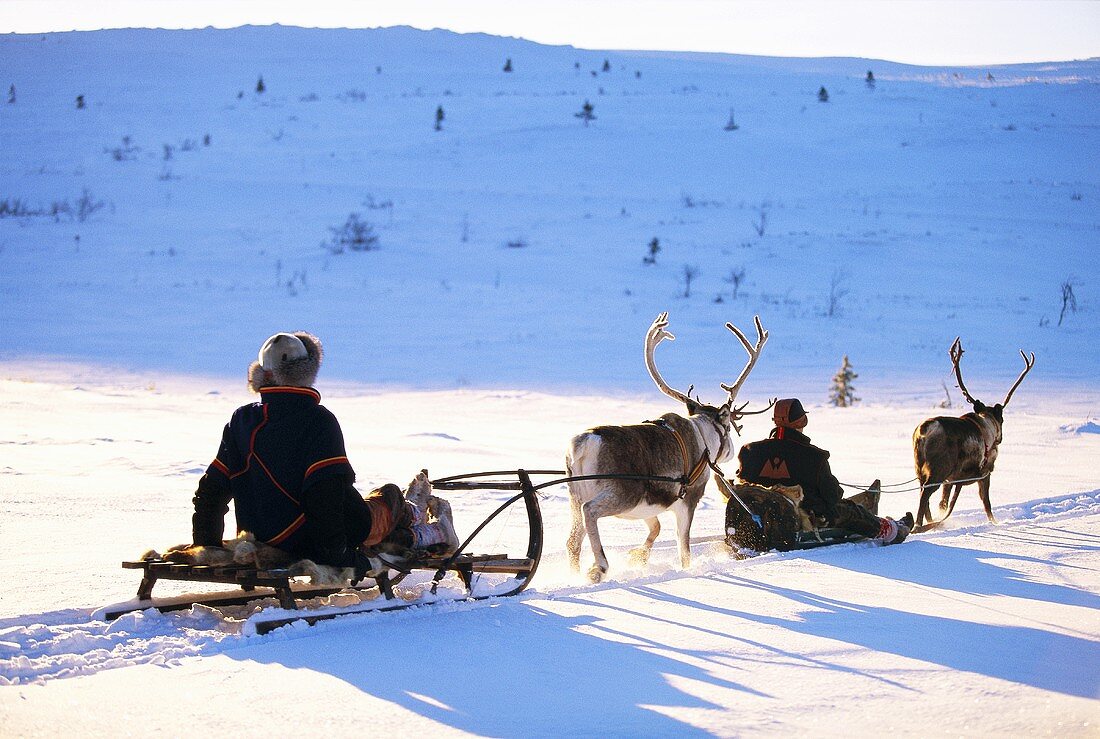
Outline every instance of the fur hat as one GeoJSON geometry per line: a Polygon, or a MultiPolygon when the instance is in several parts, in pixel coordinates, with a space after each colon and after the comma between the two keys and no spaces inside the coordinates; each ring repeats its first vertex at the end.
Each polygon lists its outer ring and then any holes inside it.
{"type": "Polygon", "coordinates": [[[797,429],[804,428],[808,422],[808,416],[801,403],[797,398],[778,400],[774,406],[773,415],[773,420],[776,426],[797,429]]]}
{"type": "Polygon", "coordinates": [[[317,337],[307,332],[298,331],[293,333],[278,333],[267,339],[259,350],[258,359],[249,366],[248,379],[249,388],[254,392],[259,392],[261,388],[275,386],[304,387],[312,387],[316,379],[323,356],[322,344],[317,337]]]}

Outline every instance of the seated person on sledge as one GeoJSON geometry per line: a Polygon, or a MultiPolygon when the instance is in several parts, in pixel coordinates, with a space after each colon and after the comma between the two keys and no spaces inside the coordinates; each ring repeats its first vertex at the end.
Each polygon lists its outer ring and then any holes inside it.
{"type": "MultiPolygon", "coordinates": [[[[826,527],[837,528],[888,544],[900,543],[907,537],[913,525],[912,515],[907,513],[900,521],[877,516],[879,492],[876,488],[849,499],[843,499],[841,485],[831,472],[828,460],[829,452],[813,445],[802,431],[808,423],[808,416],[799,399],[777,400],[773,412],[774,428],[767,439],[743,445],[738,455],[739,465],[737,476],[741,482],[763,487],[782,486],[800,486],[802,494],[801,508],[814,528],[826,527]]],[[[729,506],[738,505],[732,499],[729,506]]]]}
{"type": "Polygon", "coordinates": [[[270,545],[294,558],[307,559],[324,566],[364,568],[364,554],[381,545],[399,549],[426,549],[438,554],[449,554],[459,546],[448,502],[433,496],[425,470],[416,476],[405,495],[396,485],[387,484],[363,496],[353,487],[354,472],[346,454],[341,426],[335,416],[320,403],[320,395],[313,387],[323,356],[321,341],[307,332],[278,333],[262,344],[257,361],[249,366],[248,385],[261,399],[238,408],[224,428],[217,455],[200,480],[193,501],[193,547],[223,547],[224,517],[233,500],[238,532],[249,532],[258,543],[270,545]]]}

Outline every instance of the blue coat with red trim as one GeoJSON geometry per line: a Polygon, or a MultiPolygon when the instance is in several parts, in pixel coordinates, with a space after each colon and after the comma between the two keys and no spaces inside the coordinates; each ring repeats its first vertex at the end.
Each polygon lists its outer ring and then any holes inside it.
{"type": "MultiPolygon", "coordinates": [[[[233,499],[238,531],[250,531],[258,540],[294,553],[311,556],[310,533],[307,524],[307,510],[317,509],[317,501],[310,500],[311,491],[346,488],[354,481],[354,472],[347,458],[341,428],[335,416],[320,403],[320,394],[311,388],[285,387],[267,387],[260,390],[261,401],[238,408],[224,429],[217,456],[208,468],[195,497],[194,544],[220,545],[223,527],[222,521],[229,499],[233,499]]],[[[339,506],[338,493],[332,503],[339,506]]]]}

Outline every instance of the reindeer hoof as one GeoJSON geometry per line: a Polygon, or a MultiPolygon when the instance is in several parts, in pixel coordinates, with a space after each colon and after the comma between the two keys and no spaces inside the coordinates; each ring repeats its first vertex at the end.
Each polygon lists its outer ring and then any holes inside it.
{"type": "Polygon", "coordinates": [[[594,584],[602,582],[603,577],[606,573],[606,568],[602,568],[598,565],[594,564],[587,573],[589,581],[594,584]]]}
{"type": "Polygon", "coordinates": [[[628,557],[631,564],[638,566],[643,566],[647,565],[650,554],[650,549],[645,547],[638,547],[629,551],[628,557]]]}

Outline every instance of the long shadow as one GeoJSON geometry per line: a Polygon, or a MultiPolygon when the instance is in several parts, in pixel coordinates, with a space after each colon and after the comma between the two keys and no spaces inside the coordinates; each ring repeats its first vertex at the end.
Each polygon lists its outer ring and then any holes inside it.
{"type": "MultiPolygon", "coordinates": [[[[736,586],[777,594],[808,606],[796,619],[785,619],[728,610],[724,612],[800,633],[862,646],[869,649],[942,665],[951,669],[975,673],[1069,695],[1088,698],[1100,698],[1100,643],[1093,639],[1065,635],[1028,627],[982,624],[967,621],[913,613],[884,607],[857,605],[792,588],[779,587],[730,575],[716,576],[736,586]]],[[[660,593],[649,593],[666,601],[687,605],[690,601],[660,593]]]]}
{"type": "MultiPolygon", "coordinates": [[[[1086,569],[1048,559],[1001,552],[992,553],[915,539],[904,543],[905,556],[890,556],[896,553],[886,549],[880,556],[852,556],[851,552],[821,553],[816,557],[822,564],[934,588],[975,595],[998,595],[1096,609],[1100,609],[1100,595],[1068,585],[1039,581],[988,560],[996,560],[1040,564],[1044,566],[1074,570],[1086,569]]],[[[1014,537],[1014,532],[976,533],[972,536],[1014,537]]],[[[1088,546],[1073,546],[1075,550],[1093,550],[1100,547],[1088,546]]]]}
{"type": "Polygon", "coordinates": [[[225,651],[225,657],[327,673],[371,695],[451,727],[479,735],[512,736],[519,726],[529,736],[596,734],[603,736],[671,735],[707,737],[707,733],[648,707],[720,708],[670,685],[673,675],[757,696],[761,694],[744,686],[718,678],[703,669],[646,650],[644,641],[627,634],[614,640],[584,632],[599,620],[596,616],[563,617],[521,601],[431,617],[393,618],[387,623],[369,623],[369,617],[353,630],[344,622],[325,635],[320,627],[309,637],[225,651]]]}

